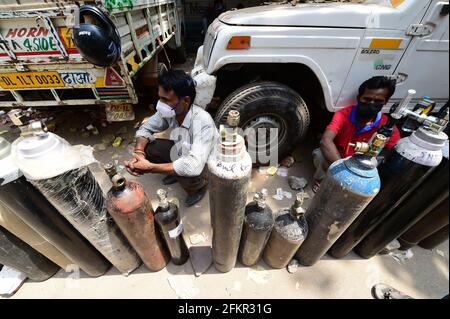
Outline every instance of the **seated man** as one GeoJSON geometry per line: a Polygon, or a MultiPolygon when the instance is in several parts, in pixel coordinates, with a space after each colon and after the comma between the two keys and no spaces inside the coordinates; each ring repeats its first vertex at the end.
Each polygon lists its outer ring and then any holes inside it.
{"type": "Polygon", "coordinates": [[[195,82],[190,76],[182,71],[171,70],[164,73],[159,77],[159,100],[156,107],[157,112],[139,128],[136,134],[136,145],[132,159],[125,162],[127,171],[136,177],[146,173],[156,173],[169,175],[163,179],[164,184],[168,185],[178,181],[188,195],[185,202],[186,207],[194,205],[202,199],[206,191],[207,185],[206,162],[213,148],[216,144],[219,135],[214,122],[209,113],[193,104],[196,95],[195,82]],[[171,128],[170,140],[154,138],[154,134],[164,131],[171,128]]]}
{"type": "MultiPolygon", "coordinates": [[[[335,113],[331,122],[326,129],[321,139],[320,148],[313,150],[313,158],[314,164],[317,169],[314,178],[315,182],[313,188],[314,193],[318,190],[321,180],[325,177],[328,167],[337,160],[351,156],[354,152],[353,148],[349,146],[349,143],[362,142],[368,142],[377,130],[387,122],[388,117],[381,113],[382,108],[388,101],[395,91],[395,80],[382,76],[375,76],[361,84],[357,98],[357,105],[349,106],[340,110],[335,113]]],[[[385,148],[389,150],[395,145],[400,138],[400,133],[395,126],[394,130],[385,148]]]]}

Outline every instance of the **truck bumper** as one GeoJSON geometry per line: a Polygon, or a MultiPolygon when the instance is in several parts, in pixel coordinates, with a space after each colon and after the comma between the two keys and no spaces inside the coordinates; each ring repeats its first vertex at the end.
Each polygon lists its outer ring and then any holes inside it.
{"type": "Polygon", "coordinates": [[[212,75],[207,74],[205,69],[203,58],[203,45],[198,50],[196,59],[194,67],[191,74],[196,83],[196,97],[194,103],[195,104],[205,109],[212,99],[215,91],[216,85],[217,77],[212,75]]]}

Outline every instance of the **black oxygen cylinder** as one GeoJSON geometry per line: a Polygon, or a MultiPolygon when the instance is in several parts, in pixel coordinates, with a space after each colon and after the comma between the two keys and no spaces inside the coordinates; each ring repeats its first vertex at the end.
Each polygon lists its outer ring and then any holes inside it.
{"type": "MultiPolygon", "coordinates": [[[[26,224],[43,237],[58,250],[89,275],[95,277],[102,275],[110,268],[109,262],[99,253],[95,249],[49,202],[41,192],[40,192],[28,182],[15,165],[9,151],[0,147],[0,203],[6,207],[26,224]]],[[[6,143],[0,143],[4,146],[6,143]]]]}
{"type": "Polygon", "coordinates": [[[169,251],[172,258],[172,262],[176,265],[181,265],[187,262],[189,258],[189,252],[183,237],[183,225],[180,218],[178,207],[173,203],[167,200],[167,191],[160,189],[157,192],[159,200],[159,205],[155,212],[155,218],[157,225],[157,227],[169,251]]]}
{"type": "Polygon", "coordinates": [[[0,263],[18,270],[34,281],[43,281],[48,279],[54,275],[58,271],[59,267],[18,238],[0,226],[0,263]]]}
{"type": "Polygon", "coordinates": [[[239,254],[238,254],[240,262],[244,265],[249,267],[257,264],[261,257],[272,230],[274,223],[274,219],[271,208],[266,204],[267,190],[263,189],[261,192],[257,192],[254,197],[254,200],[248,204],[245,209],[244,224],[241,239],[239,254]]]}
{"type": "Polygon", "coordinates": [[[423,240],[419,243],[419,246],[425,249],[433,249],[444,242],[445,241],[449,239],[449,225],[447,225],[433,234],[423,240]]]}
{"type": "Polygon", "coordinates": [[[275,213],[274,218],[274,226],[263,254],[263,259],[270,267],[280,269],[287,266],[303,243],[308,234],[308,227],[305,215],[305,211],[301,206],[303,203],[305,197],[305,193],[298,193],[294,205],[290,208],[284,208],[275,213]]]}
{"type": "Polygon", "coordinates": [[[396,209],[377,227],[355,247],[355,252],[366,259],[374,256],[378,253],[392,241],[402,235],[408,229],[424,216],[429,213],[431,209],[446,198],[449,194],[449,160],[444,158],[441,163],[416,190],[411,193],[407,199],[403,202],[401,206],[396,209]]]}
{"type": "Polygon", "coordinates": [[[435,208],[422,218],[404,233],[398,240],[400,242],[402,250],[408,249],[416,245],[420,242],[426,238],[444,227],[449,224],[449,199],[448,197],[435,207],[435,208]]]}
{"type": "Polygon", "coordinates": [[[445,134],[437,134],[431,133],[424,129],[420,129],[411,136],[401,139],[383,164],[378,167],[378,170],[381,182],[381,189],[377,196],[369,204],[338,239],[329,250],[328,253],[335,258],[340,258],[345,256],[388,216],[420,185],[440,162],[442,157],[442,153],[441,149],[447,138],[445,134]]]}

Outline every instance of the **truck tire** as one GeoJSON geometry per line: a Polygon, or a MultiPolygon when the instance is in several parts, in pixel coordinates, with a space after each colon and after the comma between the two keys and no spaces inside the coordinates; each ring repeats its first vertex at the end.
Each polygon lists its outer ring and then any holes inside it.
{"type": "MultiPolygon", "coordinates": [[[[274,147],[278,147],[278,157],[281,159],[290,154],[295,146],[306,133],[310,123],[310,115],[306,104],[299,94],[286,85],[280,83],[269,81],[261,81],[246,85],[232,92],[224,101],[218,111],[216,117],[215,122],[217,126],[226,123],[227,115],[230,110],[238,110],[240,113],[240,126],[245,132],[247,128],[278,128],[278,143],[274,143],[268,139],[264,145],[258,145],[256,155],[256,163],[262,165],[267,164],[267,156],[261,157],[262,153],[266,154],[267,144],[276,146],[270,147],[269,155],[274,153],[274,147]]],[[[248,145],[249,149],[256,149],[255,146],[248,145]]],[[[254,161],[254,155],[251,154],[254,161]]]]}

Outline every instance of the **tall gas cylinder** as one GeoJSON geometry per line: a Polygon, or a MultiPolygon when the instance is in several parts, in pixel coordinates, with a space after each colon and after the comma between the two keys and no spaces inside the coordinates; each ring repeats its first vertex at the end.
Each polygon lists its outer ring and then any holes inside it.
{"type": "Polygon", "coordinates": [[[22,136],[12,144],[12,152],[15,162],[26,177],[73,226],[107,259],[123,274],[128,274],[139,266],[141,261],[114,221],[107,213],[105,197],[97,181],[87,165],[95,163],[92,153],[92,148],[84,146],[71,146],[67,141],[52,133],[43,131],[42,128],[29,126],[27,130],[23,131],[22,136]]]}
{"type": "Polygon", "coordinates": [[[308,266],[312,265],[320,259],[356,218],[377,194],[380,188],[380,181],[377,170],[377,162],[375,158],[369,155],[357,154],[349,158],[336,161],[329,168],[326,176],[306,212],[306,218],[309,229],[309,235],[298,251],[296,257],[301,264],[308,266]]]}
{"type": "Polygon", "coordinates": [[[421,128],[409,136],[399,140],[394,149],[383,164],[379,166],[379,173],[381,181],[381,190],[377,196],[364,210],[337,241],[332,247],[329,252],[334,258],[340,258],[346,255],[402,203],[413,191],[419,187],[432,171],[442,161],[442,148],[447,138],[444,133],[436,134],[425,128],[421,128]]]}
{"type": "Polygon", "coordinates": [[[189,259],[189,252],[183,237],[183,225],[181,221],[177,205],[167,200],[167,192],[161,188],[156,192],[159,199],[158,207],[155,212],[155,218],[157,225],[157,227],[170,253],[172,261],[175,265],[182,265],[189,259]]]}
{"type": "Polygon", "coordinates": [[[237,133],[237,129],[240,117],[239,112],[234,110],[229,112],[227,122],[229,127],[221,126],[220,132],[221,136],[220,140],[215,151],[208,159],[209,179],[209,195],[211,215],[212,231],[212,248],[214,264],[216,269],[222,272],[229,272],[235,265],[237,258],[243,223],[248,187],[250,181],[252,164],[251,158],[246,150],[244,138],[237,133]]]}
{"type": "Polygon", "coordinates": [[[449,198],[447,197],[432,210],[426,215],[422,218],[410,228],[398,239],[401,245],[401,249],[408,249],[416,245],[420,242],[446,226],[449,224],[449,198]]]}
{"type": "Polygon", "coordinates": [[[289,208],[282,209],[275,213],[274,218],[274,226],[263,254],[263,258],[264,262],[273,268],[280,269],[286,267],[292,259],[308,235],[308,227],[305,215],[305,211],[302,207],[303,201],[307,197],[306,193],[302,192],[296,195],[296,199],[293,205],[289,208]]]}
{"type": "Polygon", "coordinates": [[[113,186],[107,195],[107,210],[143,261],[148,269],[155,272],[161,270],[167,265],[169,258],[162,241],[155,228],[154,213],[150,200],[146,194],[141,184],[134,182],[128,181],[120,174],[118,174],[114,166],[110,164],[105,166],[106,173],[110,176],[113,186]]]}
{"type": "Polygon", "coordinates": [[[28,245],[2,227],[0,225],[0,263],[16,269],[25,274],[26,276],[35,281],[44,281],[51,277],[58,271],[59,267],[48,259],[33,249],[28,245]]]}
{"type": "Polygon", "coordinates": [[[392,213],[358,244],[355,248],[355,252],[359,255],[365,258],[370,258],[374,256],[390,243],[393,240],[401,236],[407,230],[419,220],[427,214],[439,203],[449,196],[449,163],[448,159],[444,158],[439,166],[434,169],[433,171],[419,187],[415,189],[401,205],[392,211],[392,213]]]}
{"type": "Polygon", "coordinates": [[[274,223],[273,213],[270,207],[266,204],[266,200],[268,193],[266,189],[264,189],[260,192],[256,192],[253,199],[245,208],[245,213],[243,229],[241,239],[239,254],[239,259],[242,264],[249,267],[258,263],[262,256],[263,252],[271,233],[274,223]]]}
{"type": "Polygon", "coordinates": [[[40,238],[43,245],[39,245],[40,252],[57,264],[65,269],[68,263],[77,265],[88,274],[95,277],[104,274],[110,267],[109,262],[100,254],[94,248],[49,202],[41,193],[26,180],[16,165],[10,153],[10,144],[0,137],[0,206],[4,207],[1,214],[2,225],[28,244],[40,238]]]}
{"type": "Polygon", "coordinates": [[[421,241],[419,244],[419,246],[425,249],[433,249],[444,242],[445,241],[449,239],[449,225],[448,225],[434,233],[421,241]]]}
{"type": "Polygon", "coordinates": [[[7,207],[0,204],[0,226],[1,226],[38,252],[63,269],[65,269],[74,263],[60,252],[43,237],[36,232],[26,224],[10,210],[7,207]]]}

